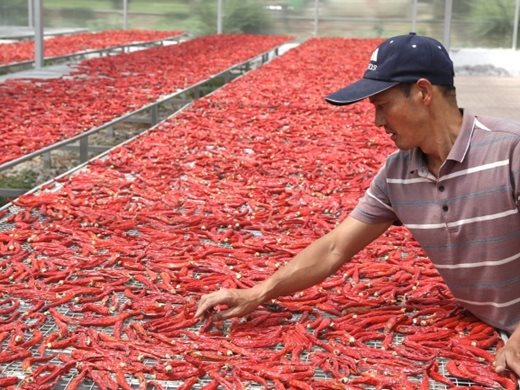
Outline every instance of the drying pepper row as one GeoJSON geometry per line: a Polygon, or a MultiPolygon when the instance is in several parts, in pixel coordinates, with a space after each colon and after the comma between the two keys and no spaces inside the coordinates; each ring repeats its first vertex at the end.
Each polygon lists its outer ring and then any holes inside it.
{"type": "MultiPolygon", "coordinates": [[[[125,45],[137,43],[145,43],[173,37],[181,34],[181,31],[128,30],[105,30],[97,32],[78,33],[69,35],[52,37],[45,39],[44,44],[46,58],[64,56],[86,51],[104,49],[125,45]]],[[[5,65],[34,60],[35,47],[34,46],[34,41],[24,41],[22,42],[4,43],[0,45],[0,65],[5,65]]]]}
{"type": "Polygon", "coordinates": [[[162,46],[125,54],[82,61],[71,74],[55,79],[41,80],[21,79],[7,80],[0,84],[0,115],[3,119],[0,129],[0,163],[12,160],[100,125],[155,101],[162,97],[186,88],[275,47],[288,39],[288,37],[240,35],[208,36],[184,42],[176,45],[162,46]]]}

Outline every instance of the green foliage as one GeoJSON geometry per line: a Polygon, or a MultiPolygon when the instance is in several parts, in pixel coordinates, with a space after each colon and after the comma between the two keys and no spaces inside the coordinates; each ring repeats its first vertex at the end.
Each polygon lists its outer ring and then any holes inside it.
{"type": "Polygon", "coordinates": [[[84,26],[86,21],[96,21],[96,13],[92,10],[88,8],[78,8],[76,9],[62,9],[55,11],[57,19],[58,18],[69,26],[75,26],[80,27],[84,26]]]}
{"type": "MultiPolygon", "coordinates": [[[[23,170],[16,174],[8,175],[4,175],[0,176],[0,188],[5,188],[26,189],[28,190],[32,188],[36,185],[36,180],[37,176],[36,172],[29,170],[23,170]]],[[[4,197],[0,197],[0,207],[8,203],[14,199],[4,197]]]]}
{"type": "Polygon", "coordinates": [[[82,24],[78,25],[83,26],[92,31],[99,31],[107,29],[119,29],[123,28],[123,22],[122,17],[118,16],[111,15],[107,15],[102,19],[97,18],[93,18],[85,19],[82,24]]]}
{"type": "MultiPolygon", "coordinates": [[[[94,11],[109,11],[113,8],[111,3],[104,0],[69,0],[65,2],[62,0],[44,0],[44,8],[45,10],[49,9],[53,10],[70,9],[74,10],[81,9],[86,9],[94,11]]],[[[121,4],[118,9],[123,7],[121,0],[121,4]]]]}
{"type": "MultiPolygon", "coordinates": [[[[257,0],[223,0],[223,33],[267,33],[271,27],[271,23],[261,1],[257,0]]],[[[195,0],[193,7],[193,11],[198,17],[199,23],[197,27],[199,33],[204,34],[216,33],[217,29],[217,1],[195,0]]]]}
{"type": "Polygon", "coordinates": [[[29,170],[23,170],[16,174],[7,176],[7,175],[0,176],[0,187],[5,188],[16,188],[29,189],[33,187],[37,176],[36,172],[29,170]]]}
{"type": "Polygon", "coordinates": [[[495,46],[508,46],[512,36],[513,31],[515,0],[496,0],[492,1],[484,0],[477,0],[473,5],[469,15],[470,19],[474,22],[473,32],[478,39],[483,43],[495,46]]]}
{"type": "Polygon", "coordinates": [[[27,11],[27,2],[23,3],[18,2],[13,0],[2,0],[0,3],[0,25],[5,26],[10,26],[17,25],[26,26],[28,22],[27,11]]]}

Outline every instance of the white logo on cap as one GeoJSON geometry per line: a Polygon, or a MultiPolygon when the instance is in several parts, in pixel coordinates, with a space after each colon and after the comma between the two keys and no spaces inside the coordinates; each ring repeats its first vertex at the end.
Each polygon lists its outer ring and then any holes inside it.
{"type": "Polygon", "coordinates": [[[370,61],[367,67],[368,70],[372,70],[373,71],[377,69],[377,64],[373,64],[372,63],[372,62],[376,62],[377,63],[377,59],[378,53],[379,48],[376,48],[372,54],[370,60],[370,61]]]}
{"type": "Polygon", "coordinates": [[[377,62],[377,60],[378,52],[379,48],[376,48],[372,54],[370,60],[370,61],[377,62]]]}

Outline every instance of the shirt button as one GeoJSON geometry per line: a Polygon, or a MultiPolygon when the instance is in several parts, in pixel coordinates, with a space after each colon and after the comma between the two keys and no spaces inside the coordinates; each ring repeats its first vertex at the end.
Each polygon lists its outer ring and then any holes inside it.
{"type": "Polygon", "coordinates": [[[441,192],[443,192],[445,188],[443,185],[439,185],[441,186],[438,186],[438,190],[441,192]]]}
{"type": "Polygon", "coordinates": [[[446,212],[446,211],[450,210],[449,209],[448,205],[443,205],[442,208],[442,210],[446,212]]]}

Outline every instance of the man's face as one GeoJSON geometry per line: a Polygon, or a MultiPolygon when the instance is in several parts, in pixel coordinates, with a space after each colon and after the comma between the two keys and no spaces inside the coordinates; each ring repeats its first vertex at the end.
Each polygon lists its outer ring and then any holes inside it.
{"type": "Polygon", "coordinates": [[[416,147],[421,147],[425,141],[425,132],[422,113],[424,113],[421,106],[417,103],[416,96],[418,92],[416,85],[412,85],[408,92],[404,86],[398,85],[394,87],[368,98],[375,108],[375,125],[384,128],[398,148],[404,150],[410,149],[416,147]]]}

